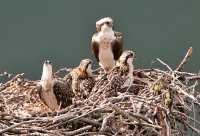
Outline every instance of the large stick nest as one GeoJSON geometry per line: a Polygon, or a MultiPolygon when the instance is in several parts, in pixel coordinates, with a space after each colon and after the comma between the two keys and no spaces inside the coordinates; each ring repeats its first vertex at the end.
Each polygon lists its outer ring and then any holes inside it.
{"type": "Polygon", "coordinates": [[[47,106],[43,104],[39,97],[36,87],[37,81],[32,81],[25,79],[23,74],[19,74],[0,86],[0,134],[11,135],[57,135],[61,136],[84,135],[103,135],[142,136],[179,136],[186,135],[190,129],[195,135],[200,135],[200,123],[197,118],[197,113],[199,116],[200,102],[200,97],[199,93],[196,89],[197,85],[197,81],[200,77],[199,75],[182,71],[184,65],[189,59],[192,53],[192,48],[189,49],[184,58],[176,69],[172,70],[169,65],[159,59],[155,59],[167,68],[166,70],[154,69],[136,69],[134,72],[134,80],[133,84],[123,90],[121,90],[115,95],[106,96],[105,88],[110,86],[111,82],[91,93],[89,97],[60,111],[54,112],[49,110],[47,106]]]}

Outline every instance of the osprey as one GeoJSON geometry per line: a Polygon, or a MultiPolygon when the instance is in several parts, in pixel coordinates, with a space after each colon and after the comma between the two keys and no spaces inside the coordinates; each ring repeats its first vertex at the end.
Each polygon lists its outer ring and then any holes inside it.
{"type": "MultiPolygon", "coordinates": [[[[126,91],[130,89],[128,88],[132,88],[131,85],[132,87],[133,79],[133,75],[134,67],[133,62],[135,61],[136,57],[135,53],[134,52],[130,50],[125,50],[127,51],[124,51],[117,62],[116,66],[112,71],[110,75],[115,77],[114,79],[116,80],[114,84],[113,82],[113,85],[120,90],[123,91],[122,88],[126,89],[126,91]]],[[[110,77],[109,79],[111,80],[110,77]]]]}
{"type": "Polygon", "coordinates": [[[52,110],[58,110],[66,107],[72,104],[72,98],[73,94],[72,92],[71,85],[64,81],[64,80],[57,78],[55,78],[53,77],[52,64],[49,60],[46,60],[43,65],[43,68],[41,80],[37,86],[41,100],[52,110]]]}
{"type": "Polygon", "coordinates": [[[93,76],[91,67],[92,65],[92,60],[88,59],[82,59],[79,66],[71,70],[71,71],[68,77],[67,75],[64,79],[69,81],[71,75],[71,81],[72,79],[71,85],[72,83],[72,89],[76,100],[84,99],[88,97],[94,85],[94,81],[95,83],[93,76]]]}
{"type": "Polygon", "coordinates": [[[117,96],[117,92],[120,92],[124,85],[125,86],[130,85],[131,82],[132,84],[133,78],[133,71],[134,69],[133,62],[135,59],[135,53],[129,50],[123,52],[118,61],[116,66],[106,75],[99,79],[95,85],[92,91],[92,95],[98,95],[102,94],[106,95],[103,97],[117,96]]]}
{"type": "Polygon", "coordinates": [[[136,57],[135,53],[133,51],[129,50],[125,50],[122,54],[117,62],[116,67],[116,68],[111,71],[116,71],[116,70],[123,76],[128,76],[130,78],[134,77],[133,76],[133,72],[134,68],[133,63],[136,57]],[[118,69],[120,70],[117,70],[118,69]]]}
{"type": "Polygon", "coordinates": [[[92,36],[91,47],[92,51],[100,65],[104,70],[107,74],[115,65],[115,62],[120,56],[122,52],[123,48],[123,38],[122,33],[113,31],[113,22],[112,18],[108,17],[101,19],[100,20],[96,22],[96,28],[97,32],[92,36]]]}

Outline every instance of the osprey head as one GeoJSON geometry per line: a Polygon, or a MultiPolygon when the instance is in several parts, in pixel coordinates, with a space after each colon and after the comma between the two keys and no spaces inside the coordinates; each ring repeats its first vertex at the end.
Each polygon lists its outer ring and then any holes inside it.
{"type": "Polygon", "coordinates": [[[52,63],[50,60],[46,60],[45,59],[44,64],[49,65],[53,64],[52,63]]]}
{"type": "Polygon", "coordinates": [[[53,75],[52,64],[49,60],[45,60],[43,66],[43,70],[41,80],[43,80],[47,79],[52,78],[53,75]]]}
{"type": "Polygon", "coordinates": [[[79,67],[80,68],[84,71],[88,73],[87,74],[91,75],[92,71],[91,66],[92,68],[92,60],[88,59],[84,59],[82,60],[81,61],[79,67]]]}
{"type": "Polygon", "coordinates": [[[96,26],[97,32],[106,30],[110,28],[111,30],[113,26],[113,19],[110,17],[106,17],[104,18],[103,18],[99,20],[96,22],[96,26]]]}
{"type": "Polygon", "coordinates": [[[122,64],[132,64],[134,59],[135,59],[135,53],[133,51],[129,50],[125,50],[120,57],[117,63],[118,66],[122,64]]]}

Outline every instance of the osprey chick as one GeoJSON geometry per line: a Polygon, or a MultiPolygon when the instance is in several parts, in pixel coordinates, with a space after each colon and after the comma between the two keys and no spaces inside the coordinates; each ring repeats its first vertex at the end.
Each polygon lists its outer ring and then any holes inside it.
{"type": "Polygon", "coordinates": [[[108,17],[101,19],[100,20],[96,22],[96,26],[97,32],[92,36],[91,47],[92,51],[100,65],[104,70],[107,74],[115,65],[115,62],[120,56],[122,52],[123,48],[123,40],[122,33],[113,31],[113,22],[112,18],[108,17]]]}
{"type": "Polygon", "coordinates": [[[107,74],[102,77],[98,80],[97,80],[95,85],[92,90],[91,96],[99,96],[100,100],[101,99],[105,97],[110,97],[117,96],[117,92],[120,92],[123,86],[126,82],[131,83],[131,82],[133,78],[133,68],[134,70],[133,62],[135,58],[135,53],[129,50],[123,52],[118,61],[116,66],[107,74]]]}
{"type": "Polygon", "coordinates": [[[80,65],[77,67],[71,70],[70,74],[72,78],[72,87],[75,97],[75,98],[80,99],[85,98],[83,99],[87,98],[92,89],[94,85],[94,80],[91,67],[92,65],[92,60],[88,59],[83,59],[82,61],[81,59],[80,65]]]}
{"type": "Polygon", "coordinates": [[[42,76],[40,81],[38,85],[39,94],[42,101],[52,110],[60,110],[58,109],[64,108],[72,104],[72,90],[70,85],[66,82],[60,79],[56,78],[53,77],[52,63],[48,60],[46,60],[43,65],[43,67],[42,76]]]}
{"type": "Polygon", "coordinates": [[[136,57],[136,56],[134,52],[130,50],[125,50],[127,51],[124,51],[117,62],[116,66],[111,72],[108,76],[108,80],[109,80],[112,82],[113,86],[114,86],[118,89],[116,90],[120,90],[124,87],[130,86],[128,87],[130,87],[133,82],[133,72],[134,68],[133,63],[136,57]],[[114,81],[111,81],[112,80],[114,81]]]}
{"type": "MultiPolygon", "coordinates": [[[[133,69],[134,71],[133,61],[135,60],[136,56],[134,52],[130,50],[125,50],[122,54],[117,62],[116,67],[117,65],[116,69],[118,69],[119,67],[121,75],[125,75],[130,77],[131,79],[133,76],[133,69]]],[[[115,71],[114,69],[113,71],[115,71]]]]}

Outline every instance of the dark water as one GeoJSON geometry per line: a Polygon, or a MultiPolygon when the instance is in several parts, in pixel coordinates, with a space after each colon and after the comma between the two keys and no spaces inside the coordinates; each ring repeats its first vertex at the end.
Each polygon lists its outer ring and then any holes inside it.
{"type": "Polygon", "coordinates": [[[92,33],[95,32],[95,21],[106,16],[111,16],[115,21],[115,30],[123,32],[125,39],[125,47],[134,50],[137,55],[136,67],[138,68],[142,67],[146,68],[151,66],[151,62],[154,58],[158,57],[164,60],[174,68],[178,64],[179,60],[183,57],[185,52],[188,47],[192,46],[195,51],[191,60],[187,65],[186,70],[196,72],[200,69],[199,56],[200,58],[200,15],[199,17],[200,9],[200,1],[196,0],[173,0],[169,1],[155,0],[129,0],[125,1],[107,0],[93,1],[95,0],[75,0],[71,1],[63,0],[36,0],[32,1],[24,0],[0,0],[0,70],[5,70],[16,73],[25,72],[29,78],[36,79],[40,78],[42,62],[46,58],[51,59],[55,65],[55,69],[66,66],[69,67],[77,66],[80,60],[87,57],[93,58],[89,48],[89,44],[91,39],[92,33]]]}

